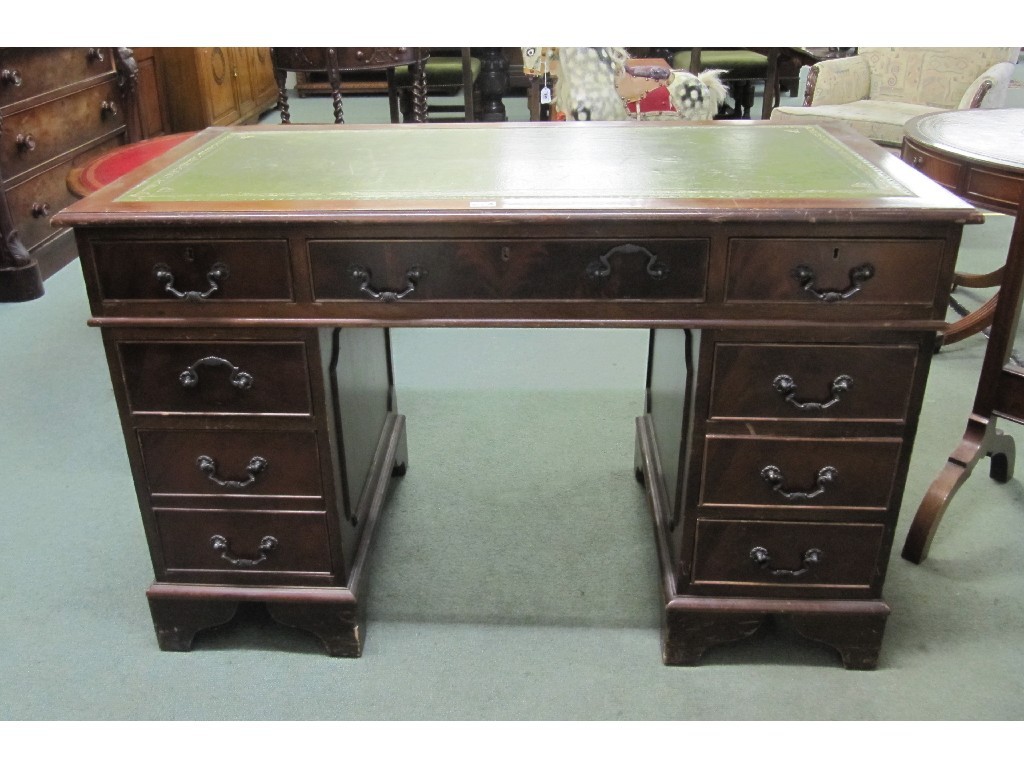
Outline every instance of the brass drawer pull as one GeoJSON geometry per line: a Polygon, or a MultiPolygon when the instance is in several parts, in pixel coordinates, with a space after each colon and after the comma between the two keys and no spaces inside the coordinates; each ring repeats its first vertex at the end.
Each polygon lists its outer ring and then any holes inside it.
{"type": "Polygon", "coordinates": [[[101,117],[106,117],[107,115],[116,116],[118,113],[118,108],[116,102],[109,100],[103,100],[100,104],[101,117]]]}
{"type": "Polygon", "coordinates": [[[174,284],[175,278],[168,265],[160,262],[154,266],[153,274],[157,281],[163,284],[166,292],[177,298],[190,302],[200,301],[208,298],[222,287],[217,283],[227,278],[230,274],[227,265],[218,261],[212,267],[206,276],[210,286],[205,292],[189,291],[182,292],[175,289],[174,284]]]}
{"type": "Polygon", "coordinates": [[[850,298],[861,290],[863,283],[872,278],[875,273],[875,268],[869,262],[850,269],[850,285],[843,290],[831,289],[817,289],[815,285],[816,277],[814,271],[808,265],[799,265],[793,269],[791,274],[799,283],[802,289],[821,301],[828,303],[836,302],[850,298]]]}
{"type": "Polygon", "coordinates": [[[851,376],[844,374],[837,376],[831,383],[831,399],[823,402],[811,401],[798,401],[795,396],[797,386],[793,378],[786,374],[779,374],[773,381],[773,387],[781,394],[785,396],[785,400],[799,410],[823,410],[831,407],[839,402],[841,394],[849,390],[853,384],[853,380],[851,376]]]}
{"type": "Polygon", "coordinates": [[[210,544],[213,550],[219,552],[224,560],[237,567],[253,567],[259,565],[267,559],[270,552],[277,548],[278,540],[272,536],[263,536],[258,547],[259,557],[251,559],[237,557],[231,553],[230,544],[226,537],[218,534],[211,537],[210,544]]]}
{"type": "Polygon", "coordinates": [[[664,279],[668,274],[670,269],[664,262],[660,262],[656,254],[641,246],[633,244],[625,244],[614,247],[587,266],[586,271],[587,277],[591,279],[602,279],[610,276],[612,272],[610,257],[620,254],[628,255],[639,254],[648,259],[646,267],[647,274],[654,279],[664,279]]]}
{"type": "Polygon", "coordinates": [[[245,468],[247,479],[243,480],[224,480],[216,477],[216,462],[210,456],[202,455],[196,458],[196,465],[212,482],[221,487],[236,489],[246,488],[255,482],[258,475],[267,469],[268,463],[266,459],[260,456],[254,456],[250,459],[245,468]]]}
{"type": "Polygon", "coordinates": [[[91,62],[103,62],[105,57],[101,48],[88,48],[86,53],[87,59],[91,62]]]}
{"type": "Polygon", "coordinates": [[[208,356],[194,362],[179,374],[178,378],[181,385],[186,388],[196,388],[199,383],[199,374],[197,368],[201,366],[224,366],[230,369],[229,381],[233,387],[242,391],[249,390],[253,386],[254,378],[251,374],[239,368],[226,359],[214,356],[208,356]]]}
{"type": "Polygon", "coordinates": [[[750,557],[754,564],[767,571],[770,575],[780,577],[799,577],[804,575],[815,565],[821,562],[823,558],[823,550],[812,548],[804,552],[802,558],[802,567],[798,569],[771,569],[771,556],[766,548],[758,546],[753,548],[750,552],[750,557]]]}
{"type": "Polygon", "coordinates": [[[32,152],[37,146],[36,141],[31,134],[17,134],[15,138],[15,143],[19,152],[32,152]]]}
{"type": "Polygon", "coordinates": [[[361,281],[359,290],[374,299],[384,302],[393,302],[404,298],[415,291],[418,281],[427,275],[426,271],[417,266],[410,268],[405,275],[407,283],[405,289],[400,292],[387,290],[378,290],[370,287],[371,274],[369,270],[362,266],[357,265],[352,268],[350,274],[353,280],[361,281]]]}
{"type": "Polygon", "coordinates": [[[776,492],[788,500],[796,500],[813,499],[825,492],[825,486],[836,481],[838,477],[838,470],[831,466],[825,466],[818,470],[816,480],[816,487],[810,491],[792,491],[786,490],[782,487],[785,479],[780,469],[772,464],[763,468],[760,474],[763,480],[776,492]]]}

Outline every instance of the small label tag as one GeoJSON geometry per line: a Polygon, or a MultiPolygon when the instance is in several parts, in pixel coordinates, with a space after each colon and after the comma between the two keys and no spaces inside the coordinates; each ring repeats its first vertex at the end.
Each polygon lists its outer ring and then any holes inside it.
{"type": "Polygon", "coordinates": [[[550,104],[552,100],[552,93],[550,87],[546,86],[540,90],[540,104],[550,104]]]}

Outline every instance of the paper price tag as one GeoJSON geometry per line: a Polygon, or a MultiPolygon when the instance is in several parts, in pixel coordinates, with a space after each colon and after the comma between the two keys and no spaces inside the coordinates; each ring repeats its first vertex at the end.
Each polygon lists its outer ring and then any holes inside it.
{"type": "Polygon", "coordinates": [[[540,91],[540,104],[550,104],[552,101],[552,93],[550,87],[544,86],[540,91]]]}

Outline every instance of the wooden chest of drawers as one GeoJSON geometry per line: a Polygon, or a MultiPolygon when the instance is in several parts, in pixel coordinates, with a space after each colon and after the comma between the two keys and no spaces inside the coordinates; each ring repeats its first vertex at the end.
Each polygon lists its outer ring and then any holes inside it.
{"type": "MultiPolygon", "coordinates": [[[[75,255],[68,231],[51,227],[51,216],[74,201],[65,181],[73,161],[103,152],[126,141],[126,116],[130,111],[130,97],[117,71],[119,49],[105,48],[0,48],[0,188],[11,220],[2,230],[5,242],[14,231],[19,242],[36,263],[41,277],[49,276],[75,255]]],[[[4,290],[0,276],[0,296],[4,290]]]]}
{"type": "Polygon", "coordinates": [[[880,149],[837,129],[774,126],[464,125],[210,130],[169,152],[155,178],[125,178],[60,215],[76,229],[95,324],[101,327],[156,577],[148,595],[161,647],[185,650],[198,630],[227,622],[239,600],[263,600],[280,621],[313,631],[335,655],[359,655],[362,641],[360,579],[391,476],[406,471],[404,420],[397,408],[387,329],[396,326],[567,326],[652,328],[644,413],[637,420],[635,466],[650,505],[661,566],[664,661],[692,665],[708,647],[752,633],[770,615],[787,616],[802,634],[836,647],[849,668],[875,665],[889,608],[882,589],[936,333],[944,324],[945,307],[962,226],[979,218],[974,210],[880,149]],[[819,158],[818,190],[803,189],[808,174],[755,164],[731,192],[703,167],[727,167],[739,138],[750,157],[819,158]],[[450,189],[443,148],[477,159],[450,189]],[[532,177],[531,164],[548,145],[544,189],[502,187],[532,177]],[[614,146],[635,162],[626,172],[597,150],[614,146]]]}

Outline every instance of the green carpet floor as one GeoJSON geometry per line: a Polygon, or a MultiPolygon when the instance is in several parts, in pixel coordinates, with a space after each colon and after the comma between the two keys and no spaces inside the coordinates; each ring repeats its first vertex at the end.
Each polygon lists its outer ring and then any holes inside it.
{"type": "MultiPolygon", "coordinates": [[[[152,574],[98,331],[85,326],[89,313],[78,262],[47,280],[45,297],[22,305],[0,305],[0,469],[0,718],[7,720],[904,720],[1016,720],[1024,716],[1024,513],[1020,480],[994,484],[983,464],[956,497],[924,565],[913,566],[898,557],[906,530],[924,491],[962,435],[986,342],[979,336],[943,351],[934,361],[884,595],[893,608],[877,671],[845,672],[831,650],[799,639],[783,623],[744,643],[713,649],[696,668],[667,668],[660,663],[658,586],[654,542],[641,490],[633,478],[633,419],[641,410],[646,333],[621,330],[395,330],[393,338],[400,407],[408,419],[410,466],[385,511],[370,571],[365,655],[360,660],[329,659],[311,636],[273,624],[257,606],[224,629],[202,633],[190,654],[158,651],[144,594],[152,574]]],[[[996,215],[966,232],[960,269],[987,272],[1005,255],[1012,220],[996,215]]],[[[1007,431],[1024,441],[1024,428],[1010,424],[1007,431]]]]}

